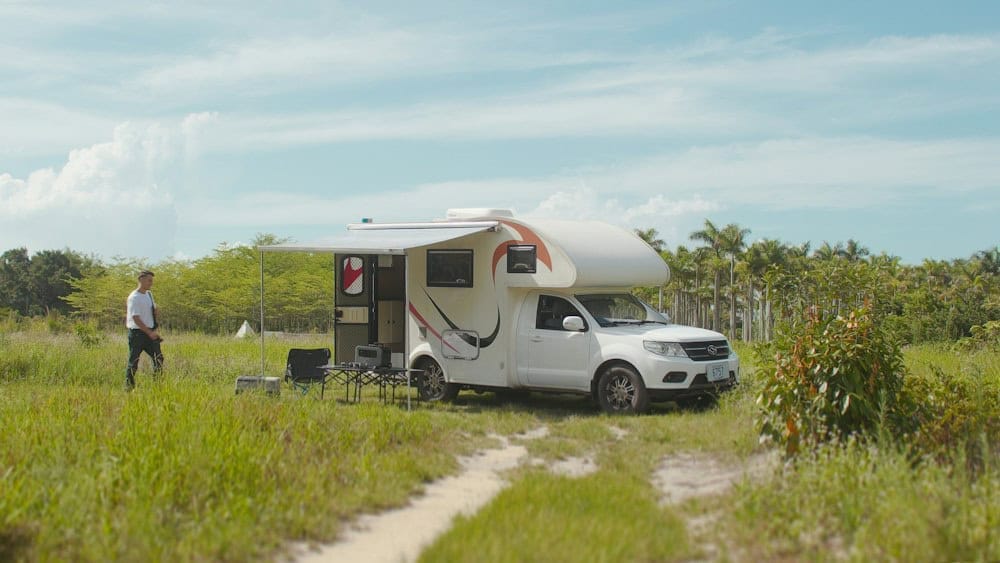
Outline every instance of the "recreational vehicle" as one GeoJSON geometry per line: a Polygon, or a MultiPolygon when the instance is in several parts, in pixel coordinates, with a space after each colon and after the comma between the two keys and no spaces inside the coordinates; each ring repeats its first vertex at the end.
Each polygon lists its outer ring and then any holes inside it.
{"type": "Polygon", "coordinates": [[[449,209],[444,220],[412,223],[352,223],[344,236],[315,244],[261,246],[261,251],[333,252],[336,272],[334,358],[338,362],[352,362],[359,346],[379,345],[393,366],[422,370],[415,381],[424,400],[451,400],[463,389],[494,391],[515,390],[588,394],[607,412],[632,413],[646,411],[651,401],[685,400],[714,395],[735,386],[739,377],[739,359],[722,333],[675,324],[629,292],[635,286],[661,286],[669,280],[669,270],[662,258],[640,238],[628,231],[599,221],[520,219],[503,209],[449,209]]]}

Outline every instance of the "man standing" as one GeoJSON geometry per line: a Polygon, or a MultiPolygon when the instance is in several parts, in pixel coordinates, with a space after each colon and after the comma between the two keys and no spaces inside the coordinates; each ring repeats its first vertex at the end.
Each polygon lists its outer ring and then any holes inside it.
{"type": "Polygon", "coordinates": [[[138,276],[138,287],[129,294],[127,301],[126,323],[128,330],[128,339],[129,355],[126,373],[126,390],[134,389],[135,383],[134,374],[137,369],[141,353],[145,351],[152,359],[154,373],[159,373],[162,367],[163,357],[160,346],[162,339],[157,331],[157,317],[155,305],[150,289],[153,283],[154,273],[144,269],[138,276]]]}

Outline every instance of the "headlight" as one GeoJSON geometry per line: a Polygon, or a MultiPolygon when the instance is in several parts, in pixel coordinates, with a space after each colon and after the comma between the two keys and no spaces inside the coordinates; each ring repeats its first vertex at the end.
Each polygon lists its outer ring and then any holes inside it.
{"type": "Polygon", "coordinates": [[[679,343],[673,342],[645,341],[644,340],[643,345],[645,349],[655,354],[670,357],[687,357],[687,355],[682,347],[679,343]]]}

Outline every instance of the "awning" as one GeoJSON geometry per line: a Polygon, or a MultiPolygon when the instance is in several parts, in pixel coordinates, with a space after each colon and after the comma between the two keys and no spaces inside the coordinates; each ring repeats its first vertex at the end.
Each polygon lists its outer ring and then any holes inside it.
{"type": "Polygon", "coordinates": [[[484,221],[475,223],[454,224],[442,223],[438,224],[406,225],[381,224],[365,225],[363,229],[350,230],[343,235],[306,243],[296,243],[258,246],[260,252],[302,252],[349,253],[383,255],[404,255],[408,249],[421,247],[456,239],[495,228],[497,221],[484,221]]]}

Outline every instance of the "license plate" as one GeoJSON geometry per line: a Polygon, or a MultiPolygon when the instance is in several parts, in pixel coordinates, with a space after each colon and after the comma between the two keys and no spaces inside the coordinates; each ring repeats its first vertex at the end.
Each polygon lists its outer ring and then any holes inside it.
{"type": "Polygon", "coordinates": [[[707,377],[710,382],[714,382],[727,379],[728,377],[728,363],[716,363],[708,366],[707,377]]]}

